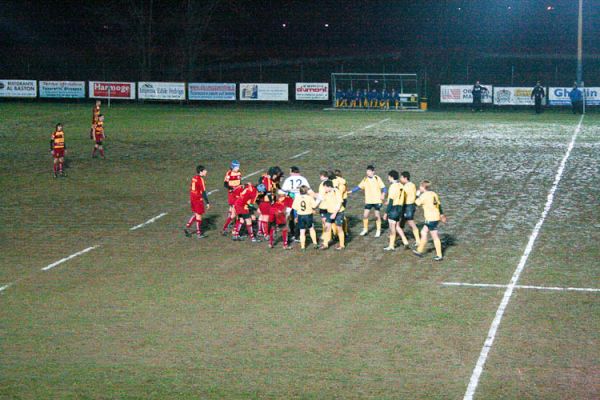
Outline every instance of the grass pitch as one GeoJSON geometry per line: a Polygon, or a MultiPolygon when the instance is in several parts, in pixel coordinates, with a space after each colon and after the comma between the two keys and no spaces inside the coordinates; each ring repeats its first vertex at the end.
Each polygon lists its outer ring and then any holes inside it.
{"type": "MultiPolygon", "coordinates": [[[[0,103],[0,157],[4,167],[0,179],[0,286],[11,285],[0,293],[0,398],[188,399],[205,398],[462,398],[504,288],[442,287],[443,281],[508,284],[544,206],[549,189],[579,119],[566,112],[473,114],[464,112],[411,114],[341,113],[266,107],[201,108],[165,105],[116,105],[106,109],[107,160],[90,159],[92,144],[88,137],[91,105],[0,103]],[[358,237],[363,200],[359,193],[350,199],[351,234],[346,252],[269,250],[264,243],[233,242],[219,235],[227,205],[224,191],[213,193],[207,218],[209,238],[200,241],[183,237],[181,229],[189,214],[187,188],[198,162],[208,166],[207,190],[220,189],[230,159],[240,159],[244,175],[272,165],[299,166],[314,187],[321,168],[340,168],[351,185],[358,183],[367,164],[374,163],[384,179],[389,168],[412,171],[414,181],[432,179],[450,221],[441,229],[446,259],[441,263],[413,258],[409,251],[383,252],[388,237],[358,237]],[[65,124],[69,166],[66,179],[53,179],[47,142],[55,123],[65,124]],[[39,269],[94,244],[100,247],[43,273],[39,269]],[[166,211],[166,216],[133,232],[128,229],[166,211]]],[[[515,289],[478,387],[476,398],[592,399],[600,397],[600,294],[515,289]]],[[[551,209],[519,283],[525,285],[599,288],[599,115],[589,113],[569,159],[551,209]]]]}

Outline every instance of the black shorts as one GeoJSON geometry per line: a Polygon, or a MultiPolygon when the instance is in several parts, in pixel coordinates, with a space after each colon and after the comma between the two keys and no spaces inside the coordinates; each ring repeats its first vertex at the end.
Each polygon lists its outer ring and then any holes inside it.
{"type": "Polygon", "coordinates": [[[344,212],[338,212],[336,215],[335,219],[333,219],[331,218],[332,214],[331,213],[327,213],[326,215],[326,219],[327,223],[330,223],[335,224],[339,226],[342,226],[343,225],[344,217],[345,216],[344,212]]]}
{"type": "Polygon", "coordinates": [[[298,229],[308,229],[313,228],[313,215],[298,215],[298,229]]]}
{"type": "Polygon", "coordinates": [[[238,214],[238,217],[245,220],[247,219],[251,219],[251,214],[238,214]]]}
{"type": "Polygon", "coordinates": [[[380,211],[382,206],[382,204],[380,203],[376,204],[365,204],[364,209],[369,210],[373,210],[380,211]]]}
{"type": "Polygon", "coordinates": [[[388,219],[396,222],[400,221],[401,217],[402,206],[398,205],[394,206],[391,206],[388,211],[388,219]]]}
{"type": "Polygon", "coordinates": [[[438,229],[438,227],[439,221],[425,221],[424,225],[428,227],[430,231],[437,231],[438,229]]]}
{"type": "Polygon", "coordinates": [[[416,205],[414,204],[409,204],[404,206],[403,219],[408,221],[413,220],[414,220],[414,216],[416,211],[416,205]]]}
{"type": "Polygon", "coordinates": [[[321,217],[322,218],[326,218],[327,214],[327,210],[325,209],[319,209],[319,213],[321,217]]]}
{"type": "Polygon", "coordinates": [[[95,144],[101,146],[103,145],[103,141],[101,140],[96,140],[95,144]]]}

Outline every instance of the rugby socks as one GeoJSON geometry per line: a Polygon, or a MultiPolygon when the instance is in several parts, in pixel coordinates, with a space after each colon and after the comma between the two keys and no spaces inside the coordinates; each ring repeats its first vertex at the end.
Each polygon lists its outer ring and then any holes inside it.
{"type": "Polygon", "coordinates": [[[337,235],[338,234],[337,229],[337,225],[333,224],[332,223],[331,229],[331,233],[333,238],[335,238],[337,235]]]}
{"type": "Polygon", "coordinates": [[[231,216],[230,215],[229,213],[225,223],[223,227],[223,231],[226,231],[228,228],[232,220],[231,216]]]}
{"type": "Polygon", "coordinates": [[[253,239],[254,239],[254,237],[252,223],[250,222],[251,223],[246,223],[246,227],[250,238],[253,239]]]}
{"type": "Polygon", "coordinates": [[[305,232],[300,234],[300,239],[301,249],[305,249],[306,241],[306,234],[305,232]]]}
{"type": "Polygon", "coordinates": [[[344,229],[338,229],[338,233],[339,245],[342,249],[343,248],[345,247],[345,234],[343,230],[344,229]]]}
{"type": "Polygon", "coordinates": [[[425,249],[427,242],[427,235],[423,235],[420,240],[418,245],[417,250],[419,253],[423,253],[425,249]]]}
{"type": "Polygon", "coordinates": [[[92,153],[92,157],[94,157],[96,153],[97,148],[95,147],[94,146],[92,153]]]}
{"type": "Polygon", "coordinates": [[[274,234],[275,230],[274,228],[270,228],[268,231],[269,237],[269,242],[271,247],[273,246],[274,242],[274,234]]]}
{"type": "Polygon", "coordinates": [[[196,233],[198,237],[200,237],[202,233],[201,230],[201,225],[202,221],[201,218],[195,218],[196,224],[196,233]]]}
{"type": "Polygon", "coordinates": [[[395,248],[396,235],[395,232],[391,231],[390,230],[389,243],[389,247],[394,248],[395,248]]]}
{"type": "Polygon", "coordinates": [[[286,248],[288,244],[288,229],[286,228],[284,229],[282,229],[283,244],[286,248]]]}
{"type": "Polygon", "coordinates": [[[415,239],[416,243],[419,243],[420,241],[420,234],[418,228],[417,229],[416,227],[412,229],[412,232],[415,239]]]}
{"type": "Polygon", "coordinates": [[[100,154],[103,159],[105,156],[104,151],[103,149],[99,149],[100,154]]]}
{"type": "Polygon", "coordinates": [[[238,219],[235,224],[234,226],[233,235],[234,237],[238,237],[239,236],[242,223],[242,220],[240,219],[238,219]]]}
{"type": "Polygon", "coordinates": [[[56,175],[58,167],[57,163],[53,163],[53,170],[56,175]]]}
{"type": "Polygon", "coordinates": [[[59,162],[58,165],[59,172],[62,173],[63,171],[63,162],[59,162]]]}
{"type": "Polygon", "coordinates": [[[187,229],[188,228],[191,227],[192,223],[196,220],[196,216],[194,215],[193,215],[192,216],[186,224],[187,229]]]}
{"type": "Polygon", "coordinates": [[[368,224],[369,222],[368,217],[367,219],[363,219],[363,227],[365,231],[368,231],[368,224]]]}
{"type": "Polygon", "coordinates": [[[311,228],[310,231],[310,236],[313,243],[313,244],[317,244],[318,243],[317,239],[316,230],[313,228],[311,228]]]}
{"type": "Polygon", "coordinates": [[[379,217],[376,221],[376,228],[377,232],[381,232],[381,230],[382,222],[380,218],[379,217]]]}
{"type": "Polygon", "coordinates": [[[409,243],[403,230],[400,225],[401,224],[397,224],[397,233],[400,235],[403,245],[407,246],[409,243]]]}
{"type": "Polygon", "coordinates": [[[322,237],[324,247],[328,247],[331,239],[331,230],[330,230],[323,232],[323,239],[322,237]]]}
{"type": "Polygon", "coordinates": [[[348,220],[345,216],[343,222],[343,229],[345,234],[348,235],[348,229],[349,227],[348,220]]]}
{"type": "Polygon", "coordinates": [[[438,237],[438,239],[433,239],[434,244],[436,252],[436,254],[438,257],[442,257],[442,248],[441,241],[438,237]]]}

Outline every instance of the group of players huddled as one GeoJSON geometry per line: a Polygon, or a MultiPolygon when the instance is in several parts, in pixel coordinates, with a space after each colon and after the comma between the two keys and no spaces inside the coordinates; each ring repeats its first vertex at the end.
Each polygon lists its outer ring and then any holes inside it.
{"type": "MultiPolygon", "coordinates": [[[[65,139],[65,135],[62,123],[58,123],[55,128],[54,132],[51,134],[50,145],[50,152],[53,158],[53,174],[54,178],[67,176],[64,170],[65,158],[67,149],[65,139]]],[[[101,101],[97,100],[92,110],[92,123],[90,131],[90,139],[94,140],[95,143],[92,152],[92,158],[97,158],[96,152],[98,152],[103,159],[105,158],[105,154],[103,146],[103,142],[106,137],[104,130],[104,116],[100,112],[101,101]]]]}
{"type": "MultiPolygon", "coordinates": [[[[365,202],[363,216],[363,228],[359,235],[366,236],[369,232],[369,215],[373,210],[376,220],[376,237],[381,237],[383,219],[389,222],[389,243],[384,251],[395,251],[397,236],[406,250],[412,248],[404,230],[405,224],[411,228],[414,239],[413,253],[422,258],[431,233],[436,253],[433,259],[440,262],[443,258],[441,241],[438,232],[438,222],[446,222],[439,197],[432,189],[431,182],[425,180],[420,182],[419,188],[411,181],[409,172],[388,171],[387,177],[389,189],[371,164],[367,167],[365,176],[358,185],[350,189],[340,170],[320,171],[320,183],[317,192],[312,190],[307,179],[301,175],[299,167],[290,167],[290,174],[286,179],[280,166],[271,167],[255,183],[243,181],[239,161],[233,160],[224,178],[224,186],[227,191],[229,206],[225,223],[222,228],[223,237],[231,235],[232,240],[238,241],[248,237],[254,243],[266,240],[270,248],[274,247],[276,234],[281,233],[284,250],[291,249],[291,241],[300,241],[300,250],[306,250],[307,231],[315,249],[328,249],[331,243],[337,241],[336,250],[344,250],[348,233],[348,221],[345,214],[348,198],[354,193],[364,190],[365,202]],[[417,206],[422,206],[425,220],[420,232],[414,220],[417,206]],[[313,217],[316,213],[320,216],[322,231],[319,245],[313,217]],[[385,205],[383,217],[380,212],[385,205]],[[246,235],[241,232],[245,227],[246,235]]],[[[208,170],[199,164],[190,186],[190,201],[193,214],[184,228],[185,235],[192,238],[194,231],[190,230],[194,222],[196,238],[205,238],[202,229],[202,217],[210,206],[204,179],[208,170]]]]}
{"type": "Polygon", "coordinates": [[[394,89],[389,90],[385,89],[380,90],[374,89],[369,90],[367,89],[357,90],[351,89],[345,90],[341,88],[337,88],[335,92],[335,102],[336,108],[367,109],[376,109],[387,110],[394,109],[398,110],[409,104],[416,104],[417,100],[414,95],[401,94],[394,89]]]}

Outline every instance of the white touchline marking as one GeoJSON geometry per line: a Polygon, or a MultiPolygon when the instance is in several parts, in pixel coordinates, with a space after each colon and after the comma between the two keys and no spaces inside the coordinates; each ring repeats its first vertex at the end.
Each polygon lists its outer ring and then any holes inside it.
{"type": "Polygon", "coordinates": [[[150,219],[143,223],[130,228],[130,231],[133,231],[152,223],[159,219],[168,214],[167,212],[164,212],[150,219]]]}
{"type": "Polygon", "coordinates": [[[0,292],[5,291],[3,290],[10,288],[8,287],[12,286],[12,283],[10,283],[6,285],[0,287],[0,292]]]}
{"type": "Polygon", "coordinates": [[[539,232],[552,205],[555,192],[560,182],[567,161],[574,146],[577,137],[581,129],[584,115],[582,115],[569,144],[557,172],[552,186],[547,197],[547,201],[543,210],[541,217],[535,226],[529,238],[527,245],[518,265],[513,274],[504,294],[491,325],[486,339],[484,343],[464,396],[463,400],[472,400],[478,385],[479,381],[481,375],[490,350],[494,342],[497,331],[513,292],[527,261],[539,232]]]}
{"type": "Polygon", "coordinates": [[[265,170],[264,169],[260,169],[260,170],[254,172],[242,177],[241,179],[244,180],[261,172],[265,170]]]}
{"type": "Polygon", "coordinates": [[[210,191],[206,194],[209,195],[210,195],[214,193],[219,191],[219,189],[215,189],[215,190],[210,191]]]}
{"type": "Polygon", "coordinates": [[[291,157],[290,156],[290,160],[298,158],[311,152],[312,151],[309,150],[305,151],[291,157]]]}
{"type": "MultiPolygon", "coordinates": [[[[367,130],[390,120],[390,118],[386,118],[382,120],[372,124],[366,126],[358,130],[359,131],[367,130]]],[[[348,133],[337,137],[339,139],[347,137],[356,133],[358,131],[353,131],[348,133]]]]}
{"type": "Polygon", "coordinates": [[[59,265],[78,256],[86,253],[100,246],[96,245],[95,245],[82,250],[62,259],[51,264],[41,269],[42,271],[46,271],[59,265]]]}
{"type": "MultiPolygon", "coordinates": [[[[515,285],[515,289],[531,289],[538,290],[561,291],[570,291],[593,292],[600,292],[600,288],[590,288],[568,287],[550,287],[544,286],[522,285],[515,285]]],[[[464,286],[469,287],[490,288],[507,288],[509,285],[499,284],[471,283],[460,282],[443,282],[442,285],[447,286],[464,286]]]]}

